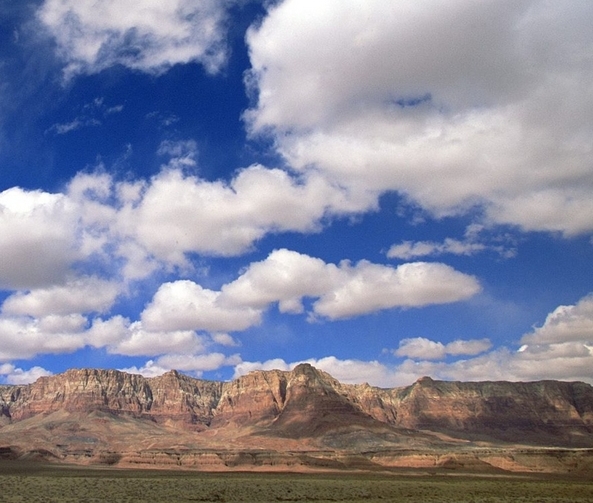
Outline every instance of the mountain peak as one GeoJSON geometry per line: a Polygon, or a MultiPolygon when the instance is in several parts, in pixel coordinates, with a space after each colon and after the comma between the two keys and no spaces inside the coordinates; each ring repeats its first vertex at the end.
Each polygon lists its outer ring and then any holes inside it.
{"type": "Polygon", "coordinates": [[[497,382],[471,383],[437,381],[425,376],[409,387],[387,389],[342,383],[306,362],[289,371],[255,371],[230,382],[209,381],[193,378],[173,370],[157,377],[150,378],[115,370],[89,369],[71,369],[61,374],[41,378],[30,385],[0,386],[0,447],[16,445],[25,450],[33,445],[66,459],[72,449],[103,449],[109,452],[137,448],[133,445],[163,445],[164,439],[188,449],[235,445],[275,449],[339,449],[356,452],[409,448],[462,445],[472,441],[486,442],[492,445],[507,445],[514,442],[539,446],[593,447],[593,388],[588,384],[547,381],[528,383],[497,382]],[[127,433],[114,445],[108,436],[125,426],[127,433]],[[104,442],[80,447],[77,439],[96,438],[104,442]],[[147,427],[156,440],[148,442],[147,427]]]}

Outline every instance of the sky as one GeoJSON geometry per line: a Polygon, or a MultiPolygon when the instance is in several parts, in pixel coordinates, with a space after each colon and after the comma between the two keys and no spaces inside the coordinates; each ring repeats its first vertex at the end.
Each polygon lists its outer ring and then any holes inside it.
{"type": "Polygon", "coordinates": [[[405,386],[426,375],[443,380],[593,380],[593,2],[537,0],[279,0],[0,0],[0,384],[20,384],[75,367],[114,368],[154,377],[172,369],[203,379],[229,380],[257,369],[288,369],[307,361],[342,381],[388,387],[405,386]]]}

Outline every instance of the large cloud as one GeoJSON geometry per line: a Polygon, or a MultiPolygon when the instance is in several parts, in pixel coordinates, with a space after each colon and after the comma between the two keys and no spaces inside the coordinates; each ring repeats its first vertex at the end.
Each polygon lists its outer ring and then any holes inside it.
{"type": "Polygon", "coordinates": [[[344,318],[396,307],[419,307],[432,304],[443,304],[467,299],[480,291],[480,286],[476,278],[462,273],[444,264],[419,262],[405,264],[393,268],[361,261],[354,267],[346,266],[342,268],[343,280],[339,286],[321,297],[314,305],[315,312],[331,319],[344,318]]]}
{"type": "Polygon", "coordinates": [[[314,166],[328,177],[363,197],[391,190],[399,191],[437,215],[457,213],[477,204],[483,205],[487,217],[494,222],[517,224],[526,229],[561,231],[569,235],[593,230],[593,154],[588,143],[593,133],[590,118],[593,113],[593,60],[591,56],[593,4],[578,0],[567,5],[545,1],[484,1],[458,0],[444,3],[410,0],[396,2],[343,0],[287,0],[272,8],[262,24],[249,32],[248,40],[253,69],[248,82],[259,99],[246,116],[252,134],[272,134],[279,150],[294,168],[305,171],[314,166]]]}
{"type": "Polygon", "coordinates": [[[543,325],[534,329],[532,333],[525,335],[522,339],[522,343],[539,345],[546,344],[559,344],[575,342],[585,343],[593,346],[593,295],[588,295],[574,305],[565,305],[557,307],[553,312],[548,315],[543,325]]]}
{"type": "Polygon", "coordinates": [[[52,375],[52,373],[41,367],[35,366],[26,371],[21,368],[18,368],[11,364],[6,363],[4,364],[0,364],[0,382],[4,381],[8,384],[16,385],[23,384],[27,384],[36,380],[40,377],[45,376],[52,375]]]}
{"type": "Polygon", "coordinates": [[[213,332],[241,331],[260,323],[263,311],[276,302],[281,312],[295,314],[304,312],[303,298],[314,298],[311,315],[331,319],[347,318],[398,307],[412,307],[461,301],[473,296],[481,289],[475,278],[438,263],[410,263],[394,267],[362,261],[353,266],[347,260],[337,265],[290,250],[281,249],[272,252],[265,260],[253,263],[235,280],[222,286],[220,292],[206,289],[191,281],[184,280],[163,284],[141,315],[143,328],[155,331],[192,330],[213,332]]]}
{"type": "Polygon", "coordinates": [[[2,313],[12,315],[24,315],[40,317],[52,314],[57,314],[61,315],[84,312],[107,312],[112,306],[119,292],[119,288],[117,284],[94,277],[84,277],[69,281],[65,284],[32,290],[28,292],[17,292],[9,297],[2,306],[2,313]]]}
{"type": "Polygon", "coordinates": [[[143,326],[151,330],[161,330],[165,331],[180,330],[200,330],[212,332],[239,331],[260,323],[261,319],[261,312],[255,309],[220,305],[219,300],[220,293],[204,288],[190,280],[180,280],[161,285],[150,303],[142,313],[143,326]]]}
{"type": "Polygon", "coordinates": [[[270,232],[292,231],[311,232],[319,229],[319,222],[329,209],[336,213],[354,211],[360,208],[350,201],[343,192],[329,184],[322,178],[313,174],[297,180],[281,170],[252,166],[239,172],[229,184],[219,181],[212,182],[192,176],[186,176],[178,169],[166,169],[152,179],[139,203],[121,212],[120,222],[121,230],[131,236],[157,257],[173,263],[183,263],[185,252],[197,252],[202,254],[229,256],[241,254],[250,249],[254,242],[270,232]]]}
{"type": "Polygon", "coordinates": [[[183,354],[202,354],[207,348],[205,337],[197,335],[194,330],[179,330],[171,329],[163,331],[145,329],[140,321],[133,322],[119,315],[104,320],[100,318],[91,319],[80,314],[74,313],[66,315],[47,315],[42,317],[18,316],[0,316],[0,362],[18,359],[29,359],[42,354],[58,354],[71,353],[85,347],[105,348],[108,353],[130,356],[147,356],[152,357],[170,353],[183,354]]]}
{"type": "Polygon", "coordinates": [[[226,59],[225,27],[226,9],[233,2],[224,0],[173,0],[164,2],[159,0],[144,0],[140,3],[130,0],[46,0],[38,11],[38,18],[55,38],[59,55],[67,62],[66,76],[78,73],[93,73],[117,64],[144,71],[156,73],[163,71],[175,64],[196,61],[202,63],[209,72],[217,72],[226,59]]]}
{"type": "Polygon", "coordinates": [[[0,257],[0,288],[18,289],[50,285],[64,280],[73,261],[79,258],[76,235],[73,231],[77,224],[76,208],[64,194],[51,194],[40,191],[26,191],[16,187],[0,192],[0,257]]]}
{"type": "MultiPolygon", "coordinates": [[[[235,256],[250,250],[255,242],[269,233],[293,231],[300,232],[315,232],[321,229],[321,221],[328,214],[353,213],[365,207],[351,199],[347,193],[314,173],[295,178],[280,170],[254,166],[241,170],[230,182],[212,181],[184,174],[180,166],[188,160],[188,153],[183,151],[149,181],[119,182],[100,170],[94,173],[80,173],[71,180],[62,194],[12,188],[0,193],[0,253],[3,258],[0,264],[0,289],[28,289],[46,287],[71,281],[74,271],[101,262],[104,269],[130,280],[146,277],[161,265],[187,266],[186,255],[192,253],[213,256],[235,256]]],[[[168,144],[167,153],[175,153],[176,144],[168,144]]]]}
{"type": "Polygon", "coordinates": [[[282,248],[273,252],[264,261],[252,264],[238,279],[222,288],[221,302],[236,305],[263,307],[272,302],[278,302],[280,310],[286,312],[301,312],[303,297],[317,298],[313,305],[313,313],[331,319],[346,318],[397,307],[417,307],[432,304],[455,302],[469,298],[480,290],[480,285],[474,277],[466,275],[443,264],[422,262],[405,264],[395,268],[362,260],[353,266],[346,260],[337,265],[282,248]]]}
{"type": "Polygon", "coordinates": [[[472,340],[458,340],[445,344],[420,337],[404,339],[400,342],[399,348],[394,353],[394,355],[411,358],[429,360],[436,360],[443,359],[448,355],[475,355],[487,351],[492,345],[488,339],[472,340]]]}

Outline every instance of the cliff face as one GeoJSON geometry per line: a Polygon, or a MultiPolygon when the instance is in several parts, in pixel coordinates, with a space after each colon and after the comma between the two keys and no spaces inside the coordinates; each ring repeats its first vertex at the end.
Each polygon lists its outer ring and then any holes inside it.
{"type": "Polygon", "coordinates": [[[471,383],[433,381],[429,378],[422,378],[410,387],[392,391],[392,403],[397,410],[396,424],[410,428],[432,430],[465,435],[471,439],[492,438],[514,442],[518,441],[540,443],[545,439],[552,444],[570,445],[576,443],[591,445],[593,429],[593,388],[587,384],[576,382],[543,381],[526,383],[518,382],[487,382],[471,383]]]}
{"type": "Polygon", "coordinates": [[[593,388],[587,384],[550,381],[527,383],[493,382],[469,383],[435,381],[424,377],[409,387],[384,389],[363,385],[346,385],[304,363],[290,372],[272,371],[257,371],[233,381],[222,383],[191,378],[173,371],[156,378],[146,378],[112,370],[71,370],[59,375],[41,378],[27,386],[0,386],[0,434],[7,425],[60,411],[83,413],[99,412],[128,418],[147,419],[158,425],[178,424],[191,431],[222,431],[229,439],[249,431],[271,438],[320,438],[336,432],[371,432],[375,435],[410,435],[410,431],[442,433],[459,439],[532,443],[538,445],[593,446],[593,388]]]}
{"type": "Polygon", "coordinates": [[[147,417],[159,422],[170,420],[194,424],[208,425],[222,393],[223,383],[194,379],[174,371],[169,372],[159,377],[148,379],[141,376],[113,370],[81,369],[73,369],[59,375],[40,378],[32,384],[23,386],[6,386],[0,389],[0,413],[14,421],[18,421],[41,414],[47,414],[61,410],[72,412],[83,412],[100,411],[140,418],[147,417]]]}

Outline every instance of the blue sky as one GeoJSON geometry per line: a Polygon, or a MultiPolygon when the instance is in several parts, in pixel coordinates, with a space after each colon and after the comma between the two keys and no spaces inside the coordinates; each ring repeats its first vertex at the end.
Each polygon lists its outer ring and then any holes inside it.
{"type": "Polygon", "coordinates": [[[27,0],[0,4],[0,383],[21,383],[74,367],[117,368],[152,376],[173,368],[207,379],[230,379],[255,369],[288,368],[306,360],[346,382],[365,382],[384,387],[407,385],[424,375],[451,380],[593,380],[593,57],[593,4],[586,1],[421,1],[289,0],[269,2],[242,0],[27,0]]]}

